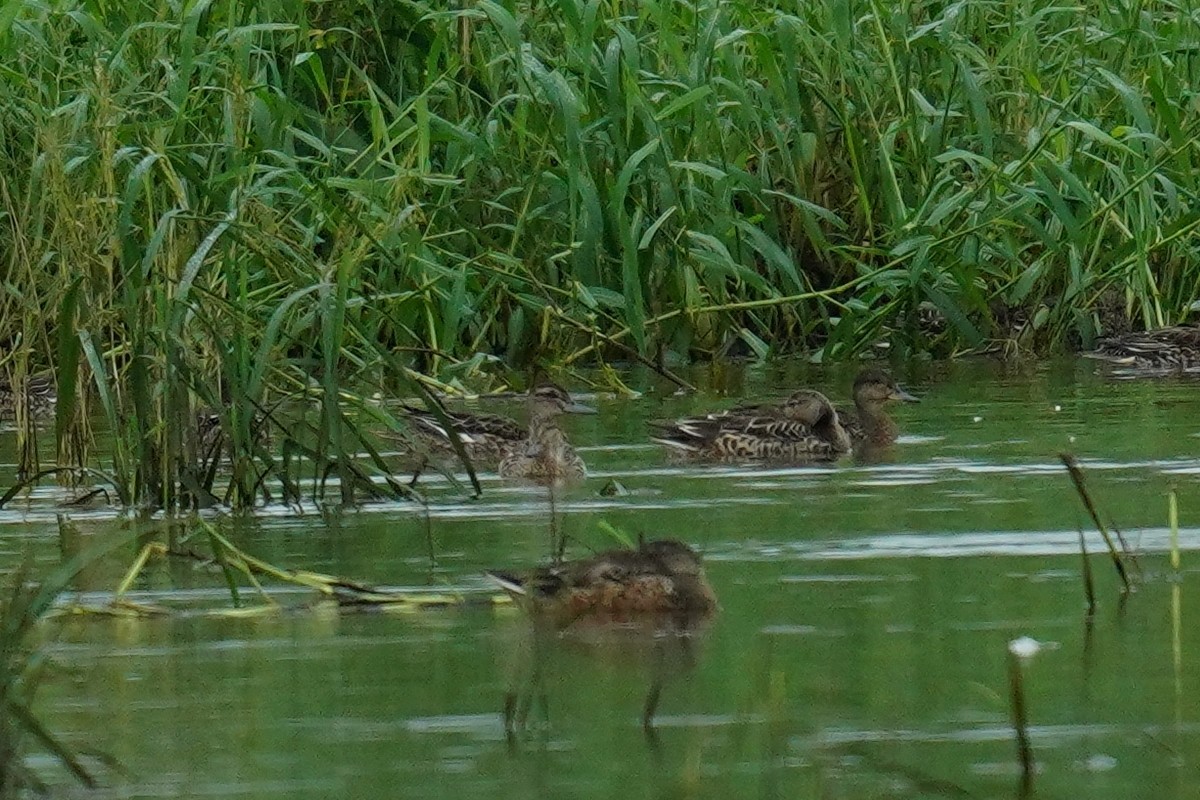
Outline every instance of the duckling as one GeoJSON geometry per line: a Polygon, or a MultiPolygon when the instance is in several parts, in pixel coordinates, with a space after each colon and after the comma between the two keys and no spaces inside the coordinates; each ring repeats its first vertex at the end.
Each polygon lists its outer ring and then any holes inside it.
{"type": "Polygon", "coordinates": [[[854,410],[838,409],[838,415],[842,425],[855,445],[889,445],[898,437],[898,427],[885,410],[885,405],[891,401],[920,402],[917,398],[902,389],[888,373],[876,368],[869,368],[859,373],[853,387],[854,410]]]}
{"type": "Polygon", "coordinates": [[[534,389],[530,397],[530,421],[528,430],[523,439],[511,446],[499,462],[498,471],[501,478],[528,481],[546,485],[554,485],[579,481],[586,477],[586,467],[582,459],[570,444],[558,420],[563,413],[596,413],[593,408],[573,401],[563,388],[554,384],[544,384],[534,389]]]}
{"type": "Polygon", "coordinates": [[[1143,369],[1164,370],[1183,370],[1200,368],[1200,325],[1184,324],[1105,338],[1099,341],[1096,350],[1085,354],[1085,356],[1143,369]]]}
{"type": "Polygon", "coordinates": [[[486,573],[538,622],[546,622],[558,629],[567,627],[583,616],[605,621],[624,622],[647,616],[666,615],[682,619],[698,619],[712,614],[717,608],[716,596],[705,575],[701,558],[692,548],[674,538],[639,543],[638,548],[617,548],[583,559],[521,573],[494,570],[486,573]]]}
{"type": "MultiPolygon", "coordinates": [[[[52,416],[56,411],[57,395],[54,380],[49,376],[29,376],[26,381],[25,393],[28,412],[31,418],[42,419],[52,416]]],[[[17,394],[9,380],[0,380],[0,419],[9,420],[15,418],[17,394]]]]}
{"type": "Polygon", "coordinates": [[[651,439],[690,456],[723,460],[770,460],[803,461],[832,460],[851,450],[851,439],[840,422],[838,413],[824,395],[814,390],[802,389],[795,392],[783,404],[742,406],[703,417],[681,419],[671,423],[654,424],[658,430],[651,439]]]}

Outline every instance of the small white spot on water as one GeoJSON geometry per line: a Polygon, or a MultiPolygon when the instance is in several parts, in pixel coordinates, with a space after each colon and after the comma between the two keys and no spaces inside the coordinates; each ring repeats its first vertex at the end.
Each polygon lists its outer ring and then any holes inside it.
{"type": "Polygon", "coordinates": [[[1094,754],[1082,762],[1077,762],[1076,767],[1082,771],[1093,772],[1104,772],[1114,770],[1118,765],[1117,759],[1106,754],[1094,754]]]}
{"type": "Polygon", "coordinates": [[[1041,643],[1031,637],[1023,636],[1009,642],[1009,651],[1020,658],[1027,659],[1031,658],[1039,652],[1042,648],[1041,643]]]}
{"type": "MultiPolygon", "coordinates": [[[[760,629],[761,633],[770,636],[780,635],[795,636],[793,635],[803,636],[814,635],[820,633],[819,629],[813,626],[803,625],[792,625],[780,624],[778,625],[768,625],[760,629]]],[[[840,632],[829,631],[824,635],[841,636],[840,632]]]]}

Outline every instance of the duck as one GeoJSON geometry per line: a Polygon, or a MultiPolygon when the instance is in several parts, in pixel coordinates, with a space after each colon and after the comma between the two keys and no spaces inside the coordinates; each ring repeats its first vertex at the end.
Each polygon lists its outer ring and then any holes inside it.
{"type": "MultiPolygon", "coordinates": [[[[220,456],[226,448],[226,432],[222,426],[221,414],[207,406],[197,410],[194,416],[198,454],[203,462],[208,463],[216,456],[220,456]]],[[[263,446],[268,448],[271,444],[271,433],[267,422],[269,418],[268,414],[261,411],[255,414],[251,424],[252,447],[263,446]]]]}
{"type": "MultiPolygon", "coordinates": [[[[57,395],[54,381],[49,375],[27,377],[25,390],[26,406],[30,417],[34,419],[45,419],[55,414],[57,395]]],[[[10,380],[0,380],[0,419],[10,420],[16,417],[17,394],[10,380]]]]}
{"type": "Polygon", "coordinates": [[[530,422],[524,437],[507,451],[498,464],[498,473],[502,479],[524,481],[553,486],[581,481],[587,475],[586,464],[569,442],[559,422],[562,414],[595,414],[595,408],[575,402],[563,388],[555,384],[544,384],[535,388],[530,397],[530,422]]]}
{"type": "Polygon", "coordinates": [[[855,446],[879,446],[892,444],[898,436],[899,428],[885,410],[886,404],[893,401],[919,402],[918,398],[901,388],[890,374],[879,368],[869,368],[860,372],[855,379],[852,392],[855,409],[838,408],[837,413],[840,421],[855,446]]]}
{"type": "Polygon", "coordinates": [[[624,547],[605,551],[587,558],[521,572],[494,570],[485,573],[537,622],[561,630],[584,618],[605,622],[635,622],[655,617],[692,621],[704,619],[717,610],[716,596],[706,577],[701,556],[681,540],[667,538],[650,541],[640,540],[636,548],[624,547]]]}
{"type": "MultiPolygon", "coordinates": [[[[503,415],[444,411],[443,416],[450,421],[466,454],[474,465],[495,468],[506,463],[501,476],[513,478],[534,478],[538,472],[549,472],[552,464],[568,473],[582,477],[586,472],[582,460],[570,445],[558,424],[558,417],[563,413],[595,413],[595,409],[573,401],[568,393],[558,384],[542,383],[530,393],[530,423],[528,427],[503,415]]],[[[404,404],[400,409],[417,437],[433,455],[448,457],[455,453],[448,430],[438,415],[427,409],[404,404]]]]}
{"type": "Polygon", "coordinates": [[[657,430],[651,439],[687,456],[723,460],[827,461],[835,459],[851,450],[852,442],[835,408],[825,395],[810,389],[799,389],[780,405],[745,405],[700,417],[684,418],[671,423],[651,423],[657,430]]]}
{"type": "MultiPolygon", "coordinates": [[[[527,429],[515,420],[501,415],[481,413],[454,412],[443,408],[443,414],[451,423],[457,434],[464,451],[473,464],[495,468],[504,456],[519,445],[526,438],[527,429]]],[[[435,413],[427,409],[403,404],[401,411],[419,440],[434,454],[445,456],[454,455],[454,449],[446,427],[435,413]]]]}
{"type": "Polygon", "coordinates": [[[1131,333],[1100,339],[1095,350],[1087,353],[1084,356],[1142,369],[1165,370],[1183,370],[1200,368],[1200,324],[1182,324],[1147,331],[1131,333]]]}

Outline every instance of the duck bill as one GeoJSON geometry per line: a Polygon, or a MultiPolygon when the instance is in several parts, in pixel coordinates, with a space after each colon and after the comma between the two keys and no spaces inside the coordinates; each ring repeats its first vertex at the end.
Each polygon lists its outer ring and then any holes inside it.
{"type": "Polygon", "coordinates": [[[889,398],[894,400],[898,400],[906,402],[920,402],[919,398],[909,393],[900,387],[897,387],[890,393],[889,398]]]}
{"type": "Polygon", "coordinates": [[[596,408],[577,402],[572,402],[570,405],[566,406],[564,410],[568,413],[579,414],[597,414],[598,412],[596,408]]]}

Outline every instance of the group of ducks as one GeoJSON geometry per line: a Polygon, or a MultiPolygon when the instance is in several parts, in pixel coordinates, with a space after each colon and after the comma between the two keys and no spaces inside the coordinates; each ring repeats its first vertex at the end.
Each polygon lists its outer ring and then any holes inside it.
{"type": "MultiPolygon", "coordinates": [[[[858,375],[853,388],[854,409],[837,408],[820,392],[803,388],[779,404],[746,405],[703,415],[652,424],[652,438],[678,456],[703,460],[830,461],[857,447],[884,447],[896,439],[897,428],[884,409],[890,401],[915,401],[883,370],[867,369],[858,375]]],[[[604,552],[583,560],[561,563],[522,573],[491,572],[493,579],[530,611],[561,628],[583,615],[598,614],[617,619],[652,613],[701,618],[714,610],[717,602],[698,554],[682,541],[665,539],[604,552]]],[[[412,430],[432,455],[462,452],[476,465],[494,467],[502,478],[555,486],[585,478],[586,466],[569,441],[560,423],[563,414],[595,413],[595,409],[574,401],[562,387],[550,383],[537,386],[530,394],[530,417],[527,427],[508,417],[402,406],[412,430]]],[[[1142,369],[1200,369],[1200,325],[1180,325],[1103,340],[1090,356],[1142,369]]],[[[35,376],[26,382],[26,405],[32,418],[52,414],[56,399],[53,380],[35,376]]],[[[19,397],[8,382],[0,381],[0,419],[13,417],[19,397]]]]}
{"type": "MultiPolygon", "coordinates": [[[[899,431],[884,407],[893,400],[916,401],[883,370],[867,369],[860,373],[853,386],[854,409],[837,409],[823,393],[809,389],[798,390],[780,404],[745,405],[700,416],[653,423],[652,439],[680,455],[700,460],[793,461],[805,462],[837,459],[857,446],[879,446],[893,443],[899,431]]],[[[570,483],[586,477],[586,465],[569,442],[560,422],[564,414],[596,412],[593,408],[574,401],[561,386],[545,382],[530,392],[530,419],[527,428],[509,417],[402,406],[402,411],[426,451],[446,458],[454,453],[454,438],[473,464],[496,468],[502,478],[548,484],[570,483]]]]}
{"type": "MultiPolygon", "coordinates": [[[[897,427],[884,408],[892,401],[916,401],[885,370],[867,369],[858,375],[853,388],[854,409],[837,409],[822,392],[801,388],[780,404],[757,404],[654,424],[652,438],[679,456],[700,460],[813,462],[834,460],[857,447],[882,447],[896,440],[897,427]]],[[[637,547],[610,550],[582,560],[556,564],[521,573],[495,571],[488,574],[537,619],[563,628],[584,614],[622,620],[654,613],[687,620],[707,616],[716,608],[716,597],[706,578],[700,556],[686,544],[673,538],[639,543],[637,547]]],[[[403,406],[402,411],[426,451],[444,458],[454,451],[455,437],[464,454],[475,464],[495,467],[502,478],[555,486],[580,480],[587,474],[584,461],[570,444],[560,422],[564,414],[595,413],[595,409],[575,402],[561,386],[544,382],[530,393],[530,419],[527,427],[508,417],[403,406]]]]}
{"type": "MultiPolygon", "coordinates": [[[[880,447],[893,443],[899,431],[884,408],[892,401],[916,401],[883,370],[867,369],[858,375],[853,388],[854,409],[836,408],[822,392],[801,388],[780,404],[738,406],[733,409],[652,424],[652,439],[684,458],[726,461],[832,461],[858,447],[880,447]]],[[[700,556],[686,544],[671,538],[600,553],[587,559],[548,566],[524,573],[492,572],[488,574],[533,615],[562,628],[585,614],[621,620],[652,613],[688,618],[708,616],[716,607],[716,598],[706,578],[700,556]]],[[[476,464],[495,465],[502,478],[554,483],[578,480],[586,475],[585,465],[559,425],[564,413],[594,413],[594,409],[577,403],[559,385],[545,384],[532,391],[528,429],[508,417],[441,411],[457,432],[463,450],[476,464]]],[[[1088,356],[1141,369],[1200,369],[1200,326],[1182,325],[1102,340],[1088,356]]],[[[418,436],[433,450],[451,451],[450,433],[436,414],[408,405],[403,409],[418,436]]]]}

